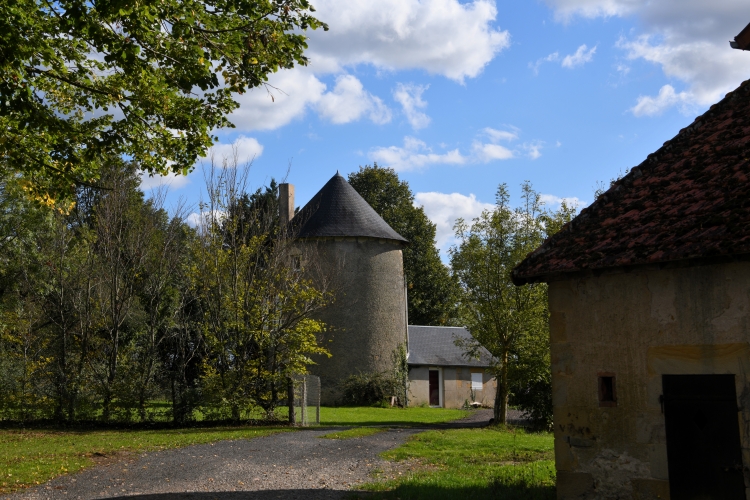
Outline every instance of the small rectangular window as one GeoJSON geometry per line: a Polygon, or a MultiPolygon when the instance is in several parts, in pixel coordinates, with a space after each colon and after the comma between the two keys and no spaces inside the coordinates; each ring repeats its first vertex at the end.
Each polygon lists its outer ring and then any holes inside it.
{"type": "Polygon", "coordinates": [[[598,391],[599,407],[613,407],[617,406],[616,381],[614,373],[598,373],[598,391]]]}
{"type": "Polygon", "coordinates": [[[300,270],[301,268],[301,256],[299,255],[292,255],[291,258],[291,266],[293,270],[300,270]]]}
{"type": "Polygon", "coordinates": [[[483,374],[481,373],[471,373],[471,388],[474,390],[482,390],[483,388],[483,374]]]}

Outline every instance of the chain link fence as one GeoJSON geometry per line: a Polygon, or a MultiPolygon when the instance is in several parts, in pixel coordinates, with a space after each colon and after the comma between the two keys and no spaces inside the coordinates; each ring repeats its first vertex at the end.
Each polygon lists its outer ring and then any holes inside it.
{"type": "Polygon", "coordinates": [[[313,375],[299,375],[293,377],[294,397],[294,423],[299,426],[320,425],[320,417],[321,385],[320,377],[313,375]]]}

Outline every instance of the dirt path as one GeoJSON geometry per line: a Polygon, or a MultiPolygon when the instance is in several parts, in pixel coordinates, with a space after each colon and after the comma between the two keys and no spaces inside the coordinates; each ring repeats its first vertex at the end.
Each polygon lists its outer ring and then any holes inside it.
{"type": "MultiPolygon", "coordinates": [[[[5,497],[9,500],[136,498],[140,500],[193,500],[342,499],[353,486],[372,480],[372,473],[377,470],[385,471],[390,475],[398,474],[400,465],[389,463],[379,458],[378,454],[401,444],[411,435],[427,429],[392,429],[362,438],[339,440],[317,438],[333,429],[302,430],[248,440],[226,441],[143,454],[106,465],[88,469],[74,475],[61,477],[37,487],[5,497]]],[[[473,427],[487,424],[489,414],[480,410],[467,419],[447,424],[451,427],[473,427]]]]}

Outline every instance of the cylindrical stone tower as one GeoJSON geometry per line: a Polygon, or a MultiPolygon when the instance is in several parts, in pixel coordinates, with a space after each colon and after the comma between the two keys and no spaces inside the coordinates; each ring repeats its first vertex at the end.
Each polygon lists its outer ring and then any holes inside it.
{"type": "Polygon", "coordinates": [[[322,399],[323,404],[335,404],[341,397],[340,383],[349,376],[361,372],[381,372],[393,369],[392,353],[406,341],[407,324],[402,249],[407,241],[392,229],[338,172],[292,220],[297,239],[297,246],[307,272],[325,288],[333,292],[335,301],[317,316],[327,324],[327,331],[323,344],[333,354],[330,358],[319,356],[314,359],[317,364],[310,367],[311,372],[321,377],[322,399]]]}

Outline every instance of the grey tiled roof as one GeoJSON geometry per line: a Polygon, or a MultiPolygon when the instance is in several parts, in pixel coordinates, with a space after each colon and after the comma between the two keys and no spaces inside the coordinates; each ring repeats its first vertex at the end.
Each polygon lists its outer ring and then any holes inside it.
{"type": "Polygon", "coordinates": [[[489,352],[482,348],[480,354],[480,359],[470,358],[465,355],[463,349],[455,345],[454,340],[458,338],[470,340],[472,336],[467,329],[460,327],[440,327],[408,325],[409,345],[408,364],[413,365],[454,366],[462,366],[485,367],[490,366],[491,356],[489,352]]]}
{"type": "Polygon", "coordinates": [[[302,238],[327,237],[368,237],[392,240],[407,243],[407,240],[393,230],[338,172],[295,216],[291,223],[302,224],[298,229],[297,237],[302,238]]]}

